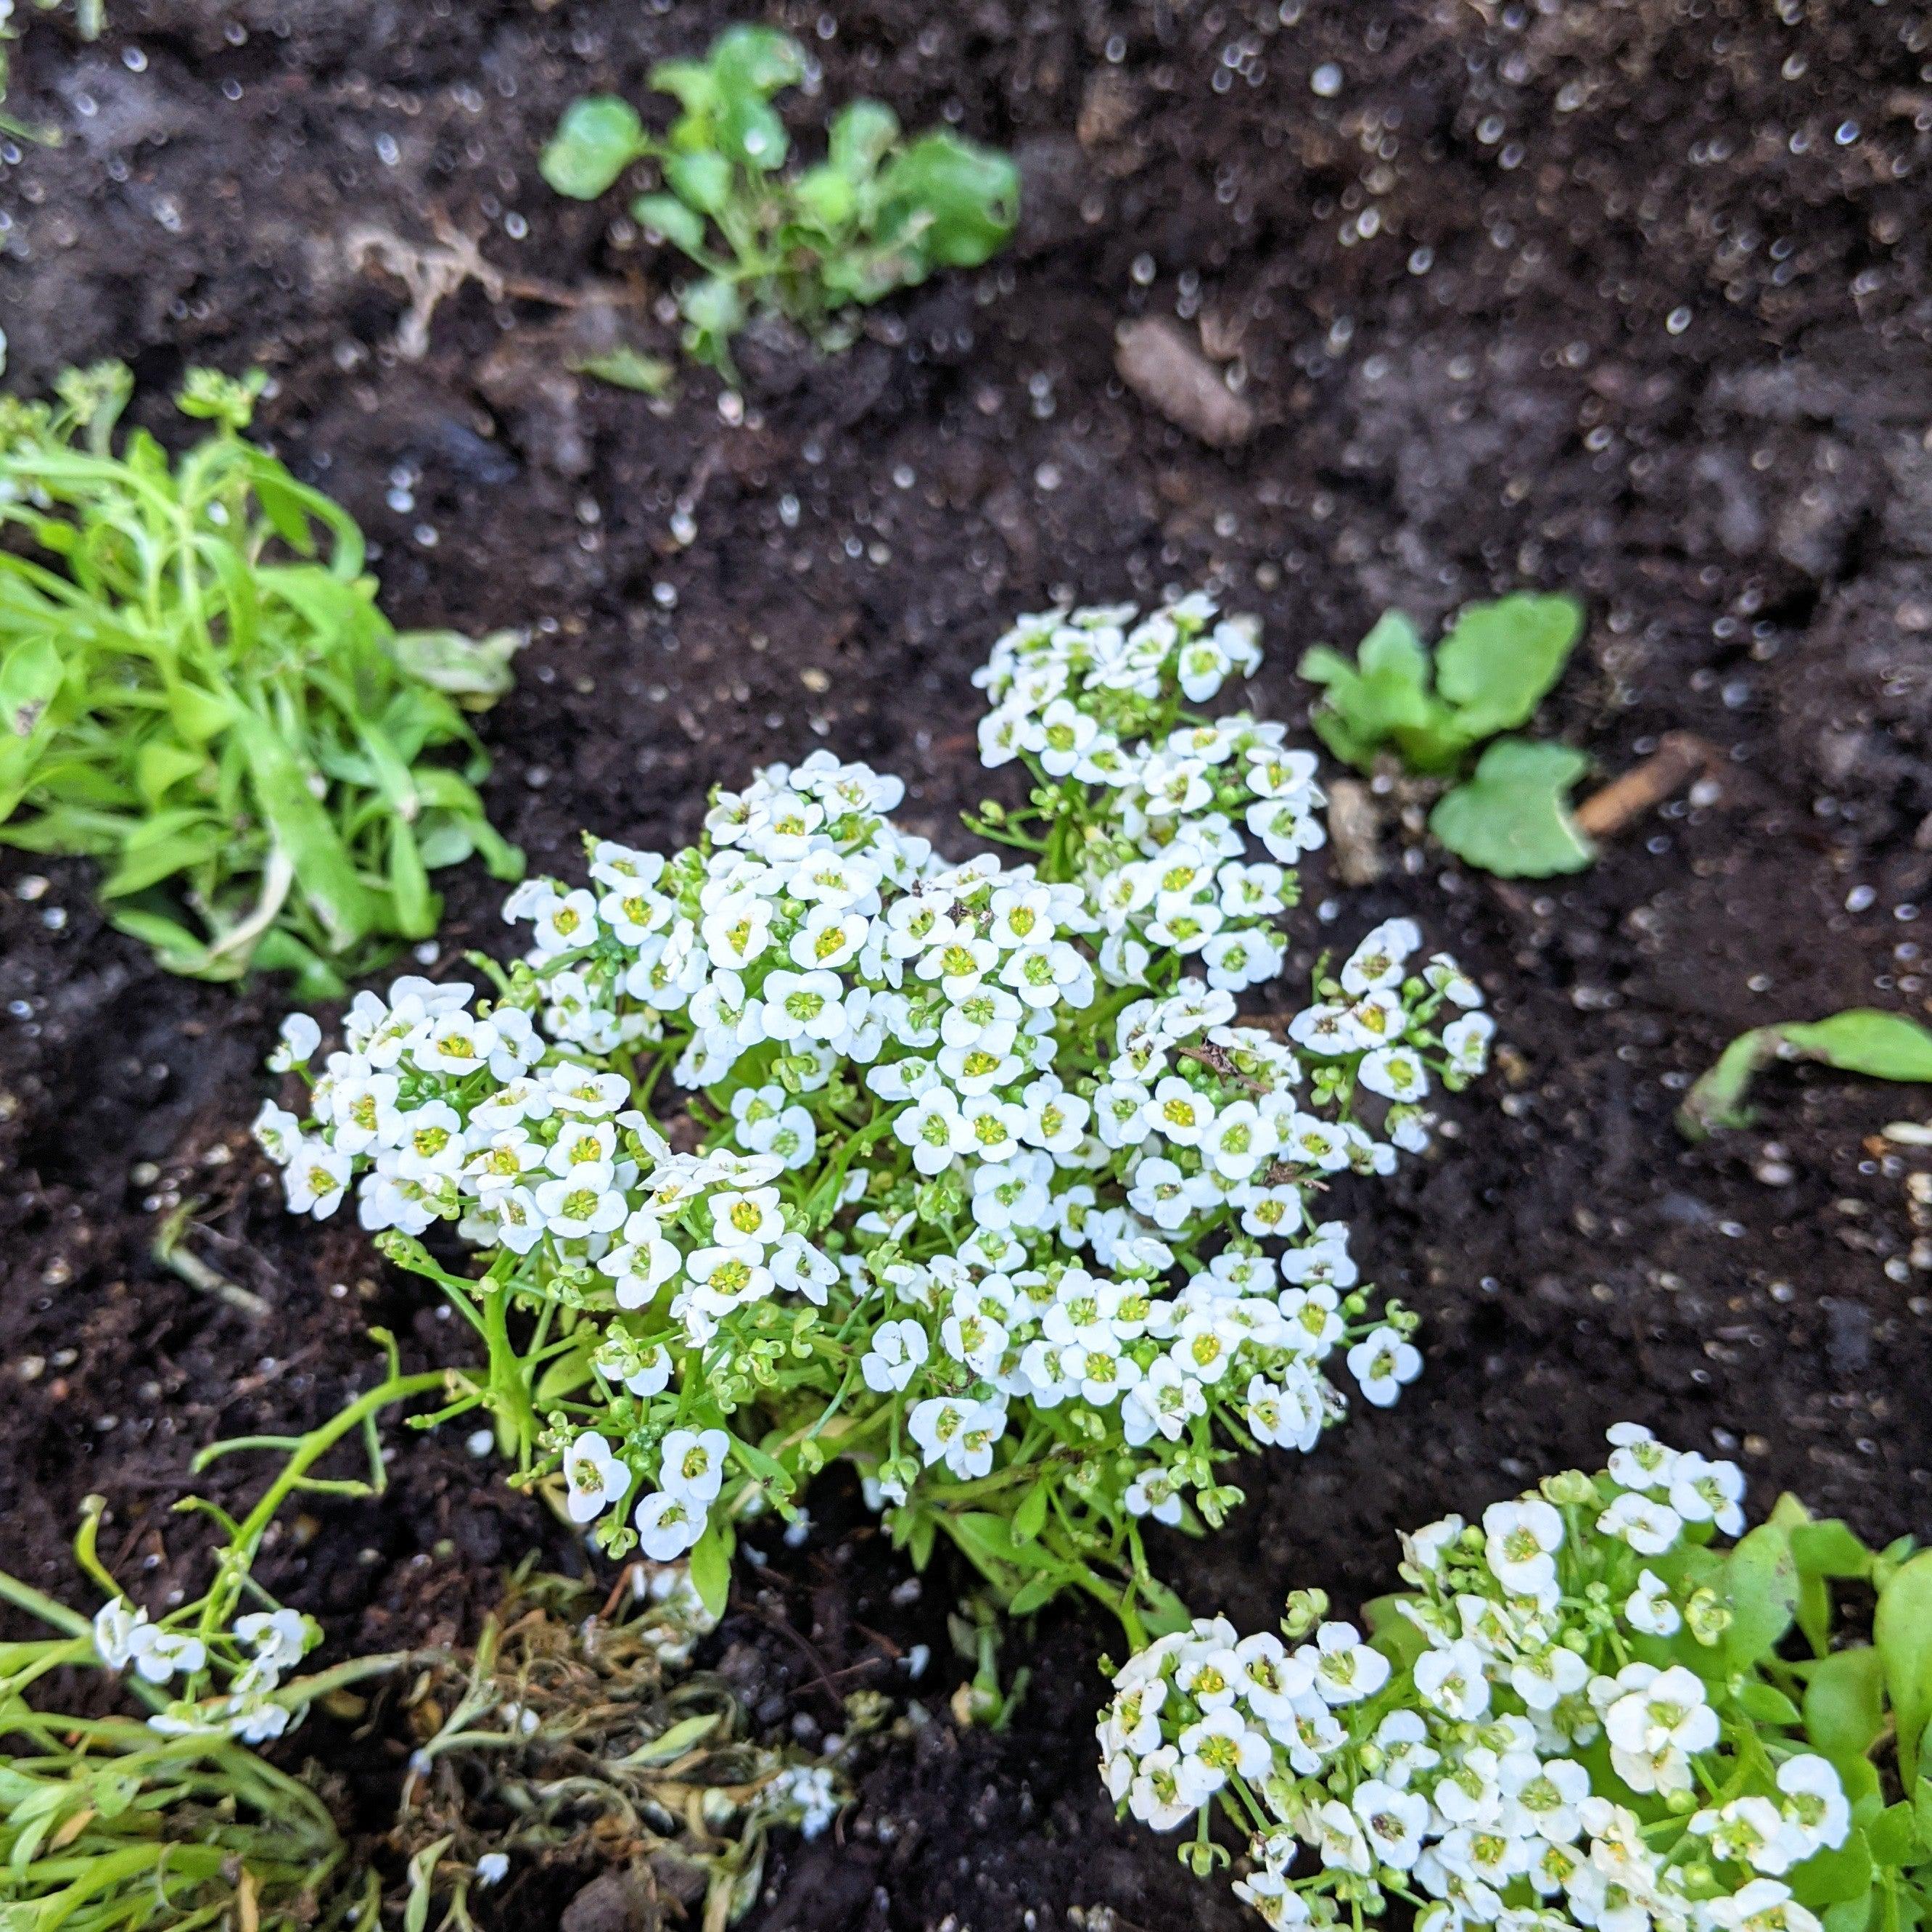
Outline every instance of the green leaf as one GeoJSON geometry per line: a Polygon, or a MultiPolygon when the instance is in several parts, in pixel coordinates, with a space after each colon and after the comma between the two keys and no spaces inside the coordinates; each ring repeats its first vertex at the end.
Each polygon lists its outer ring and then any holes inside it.
{"type": "Polygon", "coordinates": [[[789,136],[778,115],[762,99],[740,93],[728,94],[716,119],[716,136],[725,156],[757,173],[770,173],[782,167],[789,152],[789,136]]]}
{"type": "Polygon", "coordinates": [[[704,214],[715,216],[730,204],[734,181],[731,166],[724,156],[716,152],[702,152],[668,157],[662,166],[665,183],[681,201],[704,214]]]}
{"type": "MultiPolygon", "coordinates": [[[[1325,700],[1311,721],[1335,755],[1364,770],[1371,767],[1377,750],[1400,735],[1406,739],[1406,758],[1430,734],[1438,732],[1446,716],[1430,694],[1429,662],[1415,628],[1402,612],[1386,612],[1363,640],[1353,663],[1327,646],[1316,646],[1304,654],[1299,667],[1301,676],[1324,688],[1325,700]]],[[[1452,764],[1467,746],[1464,741],[1438,747],[1447,764],[1452,764]]]]}
{"type": "Polygon", "coordinates": [[[670,392],[675,375],[671,363],[662,358],[646,355],[625,344],[597,354],[578,357],[566,364],[572,370],[618,387],[658,398],[670,392]]]}
{"type": "Polygon", "coordinates": [[[1829,1907],[1822,1915],[1823,1932],[1867,1932],[1871,1917],[1871,1906],[1875,1892],[1869,1884],[1863,1892],[1856,1897],[1829,1907]]]}
{"type": "Polygon", "coordinates": [[[1896,1082],[1932,1082],[1932,1030],[1911,1016],[1882,1010],[1853,1009],[1815,1022],[1787,1024],[1780,1029],[1785,1044],[1801,1054],[1822,1060],[1838,1070],[1896,1082]]]}
{"type": "Polygon", "coordinates": [[[857,206],[856,193],[850,177],[835,166],[827,163],[802,172],[792,184],[792,194],[800,207],[820,231],[831,235],[843,229],[851,220],[857,206]]]}
{"type": "Polygon", "coordinates": [[[632,216],[644,227],[659,234],[688,256],[701,256],[704,248],[706,225],[703,217],[671,194],[652,194],[638,196],[632,204],[632,216]]]}
{"type": "Polygon", "coordinates": [[[1916,1779],[1928,1720],[1932,1720],[1932,1550],[1928,1549],[1893,1572],[1879,1595],[1874,1624],[1874,1646],[1880,1658],[1897,1726],[1899,1760],[1904,1782],[1909,1790],[1916,1779]]]}
{"type": "Polygon", "coordinates": [[[714,1516],[690,1553],[689,1568],[692,1582],[705,1608],[715,1618],[722,1616],[728,1604],[730,1589],[731,1548],[736,1537],[728,1524],[722,1526],[714,1516]]]}
{"type": "Polygon", "coordinates": [[[1787,1880],[1798,1903],[1814,1911],[1869,1898],[1874,1880],[1874,1860],[1863,1831],[1853,1830],[1839,1849],[1820,1852],[1794,1869],[1787,1880]]]}
{"type": "Polygon", "coordinates": [[[721,1712],[700,1713],[675,1723],[647,1744],[626,1755],[622,1761],[626,1766],[643,1766],[668,1764],[682,1756],[710,1737],[723,1721],[721,1712]]]}
{"type": "Polygon", "coordinates": [[[153,740],[142,746],[135,758],[136,780],[144,797],[151,806],[158,806],[166,793],[176,784],[202,771],[208,763],[204,750],[163,739],[153,740]]]}
{"type": "Polygon", "coordinates": [[[1724,1637],[1724,1654],[1732,1671],[1744,1670],[1772,1652],[1793,1621],[1798,1594],[1798,1572],[1787,1529],[1767,1522],[1747,1534],[1731,1551],[1724,1568],[1724,1588],[1732,1620],[1724,1637]]]}
{"type": "Polygon", "coordinates": [[[1748,1679],[1739,1686],[1734,1699],[1738,1708],[1756,1724],[1778,1726],[1794,1725],[1801,1720],[1799,1708],[1781,1691],[1762,1679],[1748,1679]]]}
{"type": "Polygon", "coordinates": [[[1030,1542],[1036,1538],[1045,1525],[1048,1509],[1048,1494],[1045,1480],[1036,1482],[1015,1511],[1012,1522],[1012,1535],[1020,1542],[1030,1542]]]}
{"type": "Polygon", "coordinates": [[[710,278],[692,285],[684,291],[680,304],[689,325],[688,336],[694,353],[707,362],[721,364],[728,352],[729,340],[743,322],[743,305],[735,285],[721,278],[710,278]]]}
{"type": "Polygon", "coordinates": [[[1398,1607],[1403,1598],[1393,1594],[1371,1600],[1363,1606],[1373,1647],[1388,1658],[1398,1670],[1412,1664],[1428,1646],[1422,1632],[1398,1607]]]}
{"type": "Polygon", "coordinates": [[[592,1348],[588,1342],[576,1346],[548,1364],[538,1379],[532,1396],[538,1409],[547,1409],[592,1382],[592,1348]]]}
{"type": "Polygon", "coordinates": [[[0,731],[24,740],[34,736],[65,675],[60,651],[52,638],[39,636],[16,644],[0,664],[0,731]]]}
{"type": "Polygon", "coordinates": [[[542,152],[538,166],[544,179],[556,192],[575,200],[592,200],[608,190],[632,161],[646,150],[641,121],[635,109],[618,96],[602,95],[582,98],[567,107],[552,138],[542,152]]]}
{"type": "Polygon", "coordinates": [[[1864,1827],[1863,1833],[1874,1863],[1879,1867],[1900,1867],[1911,1862],[1916,1849],[1916,1820],[1913,1804],[1901,1800],[1886,1808],[1879,1816],[1864,1827]]]}
{"type": "Polygon", "coordinates": [[[1885,1711],[1882,1663],[1874,1648],[1862,1646],[1824,1656],[1812,1667],[1804,1693],[1803,1713],[1807,1733],[1820,1752],[1828,1756],[1862,1756],[1883,1729],[1885,1711]]]}
{"type": "Polygon", "coordinates": [[[880,239],[888,245],[912,242],[927,261],[938,266],[972,267],[984,262],[1009,240],[1018,220],[1020,188],[1018,170],[1009,157],[938,130],[909,144],[878,176],[880,201],[880,239]]]}
{"type": "Polygon", "coordinates": [[[500,628],[476,639],[452,629],[400,632],[390,640],[389,652],[406,676],[436,691],[465,700],[482,700],[469,708],[478,709],[506,694],[514,682],[512,661],[526,640],[522,632],[500,628]]]}
{"type": "Polygon", "coordinates": [[[1852,1009],[1814,1022],[1789,1022],[1755,1028],[1732,1041],[1713,1066],[1693,1085],[1677,1118],[1680,1131],[1695,1140],[1713,1131],[1745,1126],[1753,1118],[1744,1100],[1754,1076],[1775,1059],[1812,1059],[1841,1070],[1898,1082],[1932,1082],[1932,1030],[1910,1016],[1880,1010],[1852,1009]]]}
{"type": "Polygon", "coordinates": [[[1795,1525],[1790,1530],[1792,1550],[1800,1574],[1838,1579],[1864,1580],[1871,1574],[1874,1554],[1840,1519],[1827,1519],[1795,1525]]]}
{"type": "Polygon", "coordinates": [[[1471,779],[1448,793],[1436,805],[1430,820],[1430,831],[1445,847],[1474,868],[1504,878],[1540,878],[1577,871],[1592,863],[1594,851],[1569,816],[1564,795],[1588,767],[1586,756],[1571,748],[1553,742],[1505,738],[1488,746],[1471,779]]]}
{"type": "Polygon", "coordinates": [[[1006,1606],[1008,1615],[1016,1617],[1028,1615],[1040,1609],[1058,1595],[1064,1586],[1062,1580],[1054,1574],[1042,1573],[1031,1576],[1013,1594],[1006,1606]]]}
{"type": "Polygon", "coordinates": [[[875,100],[862,98],[848,104],[832,118],[829,134],[829,158],[830,166],[854,184],[870,177],[899,137],[900,124],[892,109],[875,100]]]}
{"type": "Polygon", "coordinates": [[[782,31],[764,26],[741,24],[726,29],[715,40],[707,59],[722,88],[738,90],[766,97],[802,80],[806,69],[804,53],[798,41],[782,31]]]}
{"type": "Polygon", "coordinates": [[[1461,610],[1434,654],[1437,694],[1456,709],[1456,726],[1472,743],[1526,724],[1559,676],[1582,631],[1582,611],[1576,601],[1565,596],[1517,593],[1492,602],[1471,604],[1461,610]]]}
{"type": "Polygon", "coordinates": [[[688,116],[701,119],[710,116],[716,108],[720,98],[718,77],[710,64],[690,61],[672,61],[658,64],[650,70],[646,80],[652,90],[670,94],[679,101],[688,116]]]}

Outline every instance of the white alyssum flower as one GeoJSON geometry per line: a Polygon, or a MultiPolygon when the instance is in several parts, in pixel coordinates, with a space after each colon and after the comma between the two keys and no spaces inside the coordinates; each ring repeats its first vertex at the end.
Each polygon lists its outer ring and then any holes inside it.
{"type": "Polygon", "coordinates": [[[1117,1803],[1157,1830],[1177,1830],[1216,1806],[1256,1823],[1252,1874],[1235,1888],[1273,1926],[1330,1923],[1338,1901],[1376,1919],[1400,1894],[1430,1931],[1820,1932],[1791,1888],[1804,1860],[1844,1845],[1853,1828],[1850,1803],[1832,1762],[1772,1732],[1768,1750],[1719,1704],[1732,1694],[1732,1670],[1715,1644],[1692,1643],[1708,1668],[1630,1655],[1633,1648],[1668,1659],[1663,1640],[1697,1627],[1697,1573],[1656,1568],[1631,1539],[1661,1534],[1662,1494],[1682,1481],[1716,1518],[1742,1496],[1735,1468],[1666,1448],[1634,1425],[1612,1430],[1611,1469],[1593,1478],[1572,1472],[1484,1511],[1478,1526],[1454,1515],[1402,1539],[1407,1592],[1384,1606],[1386,1650],[1338,1621],[1310,1626],[1310,1605],[1297,1593],[1282,1627],[1294,1648],[1270,1636],[1240,1638],[1220,1619],[1202,1619],[1141,1649],[1120,1671],[1097,1728],[1104,1780],[1117,1803]]]}
{"type": "MultiPolygon", "coordinates": [[[[518,1379],[544,1425],[529,1468],[610,1553],[674,1560],[730,1511],[794,1499],[826,1455],[848,1454],[883,1507],[926,1501],[1027,1458],[1100,1469],[1098,1486],[1060,1485],[1055,1508],[1120,1543],[1132,1522],[1225,1510],[1215,1467],[1242,1444],[1306,1453],[1354,1399],[1385,1406],[1422,1370],[1413,1316],[1360,1284],[1342,1223],[1310,1212],[1334,1176],[1378,1177],[1430,1143],[1426,1102],[1463,1085],[1487,1036],[1475,987],[1404,918],[1370,929],[1282,1033],[1240,1022],[1239,999],[1285,974],[1294,860],[1323,841],[1316,760],[1266,719],[1198,712],[1260,662],[1256,626],[1192,596],[1151,609],[1059,610],[1022,619],[998,642],[979,680],[995,709],[981,736],[988,763],[1017,762],[1064,806],[1046,838],[1025,812],[981,828],[1010,850],[954,864],[893,819],[901,781],[819,751],[714,796],[698,843],[669,855],[586,838],[584,878],[523,883],[505,908],[527,934],[525,958],[487,986],[408,976],[352,1001],[335,1052],[298,1016],[280,1057],[308,1084],[306,1110],[266,1107],[256,1128],[297,1210],[326,1216],[344,1202],[404,1264],[433,1270],[490,1340],[493,1378],[518,1379]],[[485,1258],[470,1288],[416,1245],[441,1222],[485,1258]]],[[[1007,1510],[1030,1492],[1017,1480],[986,1493],[1007,1510]]]]}

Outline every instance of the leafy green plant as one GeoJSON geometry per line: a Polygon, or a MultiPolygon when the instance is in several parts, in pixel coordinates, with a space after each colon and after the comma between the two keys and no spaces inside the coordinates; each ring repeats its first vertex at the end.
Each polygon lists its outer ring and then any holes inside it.
{"type": "Polygon", "coordinates": [[[1476,747],[1492,739],[1471,775],[1444,794],[1432,814],[1430,828],[1443,844],[1477,868],[1504,877],[1539,877],[1579,870],[1592,862],[1593,848],[1567,812],[1566,794],[1588,765],[1584,754],[1560,745],[1497,736],[1526,724],[1557,680],[1582,632],[1582,611],[1574,600],[1563,596],[1520,593],[1465,607],[1430,656],[1411,620],[1397,611],[1384,614],[1363,641],[1353,662],[1323,646],[1305,653],[1299,670],[1325,693],[1311,722],[1335,756],[1365,771],[1390,752],[1420,777],[1456,779],[1476,747]]]}
{"type": "Polygon", "coordinates": [[[1932,1083],[1932,1029],[1910,1016],[1880,1010],[1852,1009],[1814,1022],[1786,1022],[1755,1028],[1732,1040],[1716,1063],[1692,1086],[1677,1117],[1680,1130],[1692,1139],[1703,1139],[1711,1131],[1747,1126],[1753,1117],[1744,1098],[1756,1074],[1776,1060],[1814,1060],[1840,1070],[1898,1082],[1932,1083]]]}
{"type": "Polygon", "coordinates": [[[1788,1496],[1746,1534],[1740,1468],[1665,1446],[1638,1424],[1619,1424],[1604,1472],[1566,1472],[1469,1522],[1453,1515],[1402,1538],[1404,1590],[1364,1606],[1372,1636],[1327,1616],[1322,1592],[1294,1592],[1280,1639],[1206,1618],[1142,1650],[1119,1675],[1098,1732],[1108,1786],[1124,1808],[1158,1831],[1197,1824],[1180,1855],[1200,1874],[1228,1856],[1209,1832],[1217,1810],[1250,1838],[1253,1867],[1235,1888],[1274,1928],[1354,1924],[1412,1910],[1419,1932],[1626,1925],[1704,1932],[1907,1932],[1932,1912],[1932,1780],[1926,1757],[1932,1702],[1932,1555],[1904,1538],[1880,1552],[1788,1496]],[[1834,1598],[1843,1584],[1876,1602],[1868,1642],[1840,1622],[1834,1598]]]}
{"type": "Polygon", "coordinates": [[[634,160],[655,161],[662,185],[632,202],[634,218],[682,251],[703,273],[680,294],[688,350],[699,360],[728,372],[730,340],[753,310],[777,311],[832,342],[832,322],[848,306],[873,303],[943,268],[980,266],[1007,242],[1017,218],[1019,175],[1011,159],[938,129],[907,142],[891,110],[869,99],[852,102],[832,118],[825,160],[787,174],[790,138],[772,101],[807,73],[802,49],[784,33],[742,25],[722,33],[703,61],[665,62],[651,70],[650,86],[675,97],[681,110],[664,136],[648,131],[636,110],[618,96],[585,97],[568,106],[540,161],[544,178],[560,194],[586,201],[602,196],[634,160]]]}
{"type": "Polygon", "coordinates": [[[110,363],[64,376],[53,404],[0,402],[0,522],[26,541],[0,553],[0,841],[38,852],[91,855],[105,865],[100,892],[113,924],[149,944],[171,971],[230,980],[254,967],[293,969],[312,996],[330,996],[394,941],[428,937],[440,910],[428,874],[479,852],[496,877],[519,877],[521,856],[490,826],[474,785],[488,764],[461,707],[486,704],[508,686],[509,633],[474,641],[446,632],[397,634],[378,608],[359,531],[346,513],[242,436],[259,385],[194,371],[178,401],[183,414],[212,422],[212,432],[176,461],[144,430],[112,440],[132,381],[125,368],[110,363]],[[460,754],[460,769],[433,759],[443,747],[460,754]]]}

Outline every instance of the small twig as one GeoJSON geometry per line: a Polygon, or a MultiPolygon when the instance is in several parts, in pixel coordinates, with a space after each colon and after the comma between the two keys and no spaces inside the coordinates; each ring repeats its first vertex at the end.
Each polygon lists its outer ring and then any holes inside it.
{"type": "Polygon", "coordinates": [[[219,1273],[182,1244],[190,1219],[199,1202],[190,1200],[174,1210],[164,1222],[151,1250],[154,1260],[198,1292],[212,1295],[253,1320],[261,1321],[272,1312],[268,1303],[219,1273]]]}
{"type": "Polygon", "coordinates": [[[1653,754],[1582,801],[1573,814],[1577,828],[1592,838],[1603,838],[1618,832],[1633,819],[1671,798],[1686,782],[1700,775],[1715,778],[1723,768],[1723,754],[1707,740],[1690,732],[1673,731],[1665,734],[1653,754]]]}

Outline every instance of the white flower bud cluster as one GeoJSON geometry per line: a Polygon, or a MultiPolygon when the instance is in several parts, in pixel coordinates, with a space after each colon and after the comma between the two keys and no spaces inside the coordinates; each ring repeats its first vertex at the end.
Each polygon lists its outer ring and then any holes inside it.
{"type": "Polygon", "coordinates": [[[1220,1804],[1250,1832],[1255,1869],[1234,1888],[1274,1928],[1332,1924],[1406,1906],[1423,1932],[1494,1926],[1501,1932],[1820,1932],[1786,1880],[1806,1861],[1845,1844],[1852,1814],[1837,1769],[1803,1743],[1762,1732],[1736,1704],[1702,1552],[1712,1534],[1742,1530],[1742,1474],[1732,1465],[1667,1448],[1636,1424],[1618,1424],[1606,1473],[1555,1478],[1515,1502],[1491,1505],[1476,1526],[1453,1516],[1404,1539],[1406,1593],[1371,1648],[1349,1624],[1328,1622],[1293,1647],[1267,1634],[1243,1639],[1218,1618],[1154,1642],[1121,1670],[1098,1729],[1105,1778],[1125,1809],[1162,1831],[1220,1804]]]}
{"type": "MultiPolygon", "coordinates": [[[[515,1298],[584,1368],[554,1410],[570,1514],[587,1524],[623,1508],[649,1556],[676,1558],[716,1520],[842,1452],[860,1463],[881,1502],[926,1504],[1016,1464],[1058,1482],[1073,1516],[1118,1540],[1138,1516],[1178,1522],[1190,1496],[1225,1507],[1212,1470],[1231,1442],[1307,1449],[1346,1405],[1322,1366],[1339,1350],[1366,1400],[1386,1403],[1420,1366],[1402,1311],[1370,1318],[1340,1222],[1310,1211],[1336,1174],[1382,1174],[1429,1141],[1426,1099],[1481,1070],[1492,1029],[1473,983],[1403,919],[1378,926],[1282,1033],[1237,1022],[1236,992],[1282,974],[1292,858],[1321,842],[1312,759],[1248,716],[1204,721],[1184,711],[1256,661],[1251,630],[1192,598],[1134,623],[1119,610],[1028,619],[999,644],[985,678],[1037,780],[1031,806],[982,827],[1027,855],[950,864],[890,820],[901,782],[820,753],[715,798],[700,844],[669,857],[589,840],[589,884],[528,882],[505,909],[533,928],[528,956],[493,998],[412,977],[356,1000],[301,1118],[271,1105],[256,1124],[297,1210],[326,1216],[353,1190],[364,1226],[416,1237],[440,1220],[495,1257],[478,1292],[515,1298]],[[662,1072],[688,1092],[700,1149],[676,1151],[643,1107],[662,1072]]],[[[305,1062],[320,1034],[298,1016],[283,1057],[305,1062]]]]}
{"type": "Polygon", "coordinates": [[[284,1734],[292,1722],[290,1708],[272,1700],[284,1673],[320,1641],[320,1632],[308,1619],[290,1609],[251,1612],[236,1618],[231,1629],[207,1638],[199,1629],[152,1622],[144,1610],[117,1597],[102,1606],[92,1624],[95,1650],[108,1669],[133,1670],[147,1683],[160,1687],[182,1679],[182,1695],[147,1719],[150,1727],[166,1736],[227,1736],[257,1744],[284,1734]]]}

